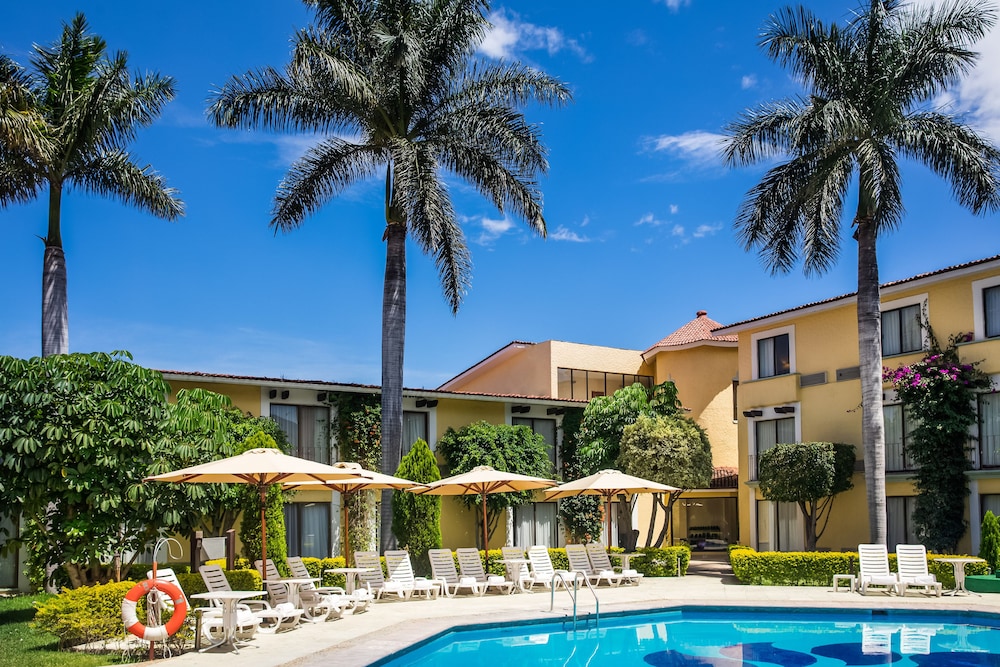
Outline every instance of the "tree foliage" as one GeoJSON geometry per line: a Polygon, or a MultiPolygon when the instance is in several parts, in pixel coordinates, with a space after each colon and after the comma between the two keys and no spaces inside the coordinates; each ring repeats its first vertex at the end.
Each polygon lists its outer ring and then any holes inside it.
{"type": "Polygon", "coordinates": [[[765,499],[776,502],[793,502],[797,504],[805,520],[806,548],[811,551],[815,550],[817,541],[822,535],[829,521],[834,498],[838,494],[853,488],[852,480],[856,456],[854,445],[824,442],[806,442],[802,443],[779,443],[761,454],[758,465],[760,492],[765,499]]]}
{"type": "MultiPolygon", "coordinates": [[[[415,568],[419,569],[424,566],[429,549],[441,548],[442,540],[440,524],[441,508],[441,496],[433,495],[420,495],[397,489],[393,494],[393,533],[397,536],[400,546],[408,550],[413,558],[415,568]]],[[[424,439],[418,439],[407,454],[403,458],[395,476],[419,483],[428,483],[442,479],[434,455],[424,439]]]]}
{"type": "Polygon", "coordinates": [[[980,534],[980,544],[979,557],[986,560],[992,572],[996,574],[1000,575],[1000,541],[1000,522],[994,513],[988,510],[982,520],[980,534]]]}
{"type": "Polygon", "coordinates": [[[21,539],[8,542],[9,547],[23,547],[27,551],[30,570],[36,577],[48,567],[65,565],[63,572],[73,587],[114,578],[113,557],[127,551],[140,552],[162,531],[175,532],[190,526],[190,515],[210,508],[214,502],[209,491],[197,485],[142,484],[143,478],[155,471],[177,467],[189,461],[196,447],[225,452],[227,435],[225,418],[230,408],[229,398],[208,392],[179,392],[177,404],[167,403],[169,388],[160,374],[133,364],[127,352],[40,356],[29,360],[0,356],[0,504],[7,513],[23,515],[26,528],[21,539]]]}
{"type": "MultiPolygon", "coordinates": [[[[317,13],[312,27],[294,33],[291,62],[281,70],[269,67],[231,78],[216,95],[209,110],[211,120],[222,127],[313,133],[322,138],[294,163],[276,191],[271,225],[288,232],[353,185],[384,174],[384,196],[386,263],[382,311],[382,422],[383,472],[390,474],[398,467],[402,451],[402,389],[406,310],[406,239],[434,258],[447,302],[457,312],[471,277],[470,253],[447,184],[448,174],[470,184],[503,213],[522,219],[532,230],[545,235],[541,192],[536,178],[548,168],[539,126],[527,123],[520,108],[533,101],[556,106],[570,100],[569,88],[554,78],[515,62],[490,63],[476,58],[475,51],[489,28],[486,0],[308,0],[317,13]]],[[[381,515],[383,549],[392,546],[391,510],[386,496],[381,515]]]]}
{"type": "MultiPolygon", "coordinates": [[[[487,465],[499,470],[531,476],[553,478],[553,467],[548,452],[548,447],[543,437],[534,433],[526,426],[513,426],[479,421],[456,430],[450,427],[439,440],[437,447],[452,475],[464,473],[478,466],[487,465]]],[[[496,525],[506,508],[531,503],[533,498],[532,491],[487,494],[488,531],[491,536],[496,525]]],[[[480,507],[481,500],[478,495],[463,495],[458,498],[468,507],[480,507]]]]}
{"type": "Polygon", "coordinates": [[[680,414],[680,403],[677,397],[677,389],[673,382],[667,381],[648,390],[640,382],[618,390],[610,396],[602,396],[591,399],[585,408],[580,430],[578,448],[583,474],[590,474],[600,469],[614,465],[619,458],[621,439],[625,428],[638,420],[639,416],[667,416],[680,414]]]}
{"type": "Polygon", "coordinates": [[[968,455],[969,429],[977,422],[976,393],[992,386],[991,378],[977,367],[978,362],[968,363],[961,361],[958,345],[972,339],[970,334],[952,335],[946,347],[942,348],[933,331],[926,328],[931,344],[929,352],[918,363],[884,371],[884,377],[896,390],[898,396],[910,413],[919,417],[917,425],[910,433],[905,453],[917,467],[915,482],[917,494],[913,515],[917,535],[929,549],[952,554],[968,526],[964,516],[966,499],[969,493],[965,472],[971,467],[968,455]]]}
{"type": "Polygon", "coordinates": [[[654,495],[656,505],[651,513],[646,547],[660,546],[672,531],[673,506],[684,491],[697,488],[709,488],[713,470],[711,446],[706,432],[691,419],[678,416],[660,416],[640,415],[636,421],[625,428],[622,435],[618,466],[625,473],[678,488],[678,491],[654,495]],[[659,536],[654,540],[653,536],[657,513],[657,507],[665,511],[665,521],[659,536]]]}
{"type": "Polygon", "coordinates": [[[970,71],[979,55],[972,48],[996,23],[996,8],[978,0],[946,0],[933,6],[894,0],[872,0],[858,9],[846,25],[825,23],[804,7],[788,7],[771,16],[759,42],[773,61],[785,67],[805,86],[805,94],[750,109],[728,126],[724,157],[730,165],[774,164],[746,196],[734,224],[745,249],[758,251],[771,272],[789,272],[801,259],[806,273],[823,274],[837,262],[842,238],[847,235],[857,241],[857,317],[862,413],[862,437],[871,542],[886,544],[885,449],[882,403],[879,271],[876,245],[878,237],[902,224],[904,217],[900,162],[903,158],[921,163],[948,183],[957,202],[975,213],[994,211],[1000,206],[1000,151],[960,119],[932,107],[936,99],[970,71]],[[857,201],[850,229],[844,235],[842,223],[846,198],[856,192],[857,201]]]}
{"type": "MultiPolygon", "coordinates": [[[[342,460],[355,462],[369,470],[381,470],[381,410],[378,395],[340,393],[334,397],[337,419],[337,440],[342,460]]],[[[350,544],[345,546],[345,552],[378,550],[376,539],[377,519],[376,502],[377,492],[366,490],[349,494],[346,500],[351,521],[349,536],[350,544]]],[[[381,494],[382,503],[391,502],[392,493],[381,494]]]]}

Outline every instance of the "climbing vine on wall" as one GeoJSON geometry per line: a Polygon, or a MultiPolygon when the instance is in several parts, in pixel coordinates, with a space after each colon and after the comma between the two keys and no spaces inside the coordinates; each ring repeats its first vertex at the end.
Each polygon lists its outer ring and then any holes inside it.
{"type": "MultiPolygon", "coordinates": [[[[341,393],[332,396],[337,415],[336,433],[341,460],[356,462],[366,469],[377,471],[381,470],[381,447],[380,432],[381,412],[379,395],[365,395],[341,393]]],[[[377,502],[380,494],[376,491],[363,491],[350,494],[347,501],[351,524],[349,534],[350,544],[345,546],[345,553],[360,550],[377,550],[376,529],[378,522],[377,502]]]]}

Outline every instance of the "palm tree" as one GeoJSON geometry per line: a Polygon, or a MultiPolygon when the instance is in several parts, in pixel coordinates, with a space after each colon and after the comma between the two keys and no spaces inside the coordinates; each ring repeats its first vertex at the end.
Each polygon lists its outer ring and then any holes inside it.
{"type": "Polygon", "coordinates": [[[66,290],[66,267],[61,234],[61,203],[64,187],[74,186],[96,194],[112,196],[159,217],[173,219],[183,214],[183,204],[148,165],[140,168],[125,148],[140,127],[149,125],[173,96],[173,80],[156,74],[135,77],[127,70],[127,55],[121,51],[108,58],[104,40],[89,33],[84,15],[78,13],[70,24],[64,24],[61,40],[50,48],[35,46],[30,72],[6,56],[0,55],[0,206],[33,200],[48,186],[48,220],[43,267],[42,318],[42,355],[68,352],[68,306],[66,290]]]}
{"type": "Polygon", "coordinates": [[[862,429],[871,541],[886,543],[880,304],[876,243],[879,234],[903,223],[903,209],[898,158],[916,159],[950,183],[956,200],[975,213],[996,209],[1000,201],[1000,152],[965,124],[926,104],[971,70],[978,56],[970,47],[996,23],[995,10],[976,0],[951,0],[936,8],[922,8],[896,0],[873,0],[844,27],[825,24],[804,8],[787,8],[773,16],[765,28],[761,43],[771,58],[801,78],[808,91],[808,98],[782,101],[748,111],[727,127],[725,158],[730,165],[748,165],[784,155],[789,160],[770,169],[745,198],[734,224],[746,249],[758,249],[771,272],[788,272],[802,258],[806,273],[823,273],[835,263],[839,251],[842,211],[849,188],[856,178],[858,197],[851,228],[858,245],[857,309],[863,414],[862,429]]]}
{"type": "MultiPolygon", "coordinates": [[[[436,262],[446,300],[456,313],[469,284],[471,260],[444,177],[450,173],[470,183],[499,209],[523,219],[531,229],[544,236],[546,230],[536,175],[547,170],[546,152],[537,127],[527,123],[518,108],[531,100],[560,105],[571,97],[566,86],[548,75],[516,63],[489,64],[476,60],[473,53],[488,28],[485,0],[306,0],[316,11],[315,25],[294,35],[292,60],[282,72],[267,68],[230,79],[217,93],[208,113],[217,126],[235,128],[263,127],[274,130],[314,132],[324,137],[293,165],[278,187],[270,226],[283,231],[294,230],[311,214],[352,185],[384,173],[384,194],[386,259],[382,313],[382,471],[395,473],[401,459],[403,363],[406,298],[405,244],[408,236],[436,262]]],[[[390,493],[383,494],[381,521],[383,549],[392,542],[390,493]]]]}

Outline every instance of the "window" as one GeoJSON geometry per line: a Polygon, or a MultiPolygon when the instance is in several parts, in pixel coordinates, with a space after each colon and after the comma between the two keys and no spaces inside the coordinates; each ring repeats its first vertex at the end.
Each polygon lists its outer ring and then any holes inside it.
{"type": "Polygon", "coordinates": [[[619,389],[638,383],[649,389],[653,386],[653,377],[644,375],[615,373],[564,368],[557,368],[558,398],[587,400],[597,396],[611,395],[619,389]]]}
{"type": "Polygon", "coordinates": [[[279,404],[271,404],[270,409],[270,417],[276,421],[292,446],[292,455],[326,464],[330,464],[329,408],[325,406],[302,406],[279,404]]]}
{"type": "Polygon", "coordinates": [[[763,500],[757,500],[757,551],[802,551],[805,546],[803,517],[796,503],[782,503],[763,500]]]}
{"type": "Polygon", "coordinates": [[[758,377],[763,378],[789,374],[791,369],[790,356],[789,333],[757,340],[758,377]]]}
{"type": "Polygon", "coordinates": [[[306,557],[325,558],[331,556],[330,533],[330,505],[326,503],[287,503],[284,507],[284,514],[288,555],[306,557]]]}
{"type": "Polygon", "coordinates": [[[538,545],[549,547],[558,547],[558,541],[557,502],[546,502],[522,505],[515,507],[514,516],[515,526],[514,545],[526,548],[538,545]]]}
{"type": "Polygon", "coordinates": [[[796,441],[795,421],[793,417],[770,420],[760,420],[754,422],[755,448],[751,453],[750,470],[750,480],[758,480],[758,475],[757,463],[760,455],[778,443],[791,443],[796,441]]]}
{"type": "Polygon", "coordinates": [[[991,468],[1000,467],[1000,393],[980,394],[978,401],[979,427],[979,444],[980,468],[991,468]]]}
{"type": "Polygon", "coordinates": [[[887,543],[890,551],[895,550],[897,544],[917,544],[921,541],[917,536],[912,514],[916,504],[916,498],[911,496],[902,497],[886,497],[887,521],[887,543]]]}
{"type": "Polygon", "coordinates": [[[986,288],[982,290],[985,333],[986,338],[1000,337],[1000,285],[986,288]]]}
{"type": "Polygon", "coordinates": [[[534,433],[542,436],[547,446],[550,460],[554,468],[558,467],[556,443],[556,420],[552,419],[512,417],[511,421],[513,426],[517,426],[521,425],[526,426],[534,433]]]}
{"type": "Polygon", "coordinates": [[[906,455],[907,442],[917,421],[907,412],[901,404],[883,405],[884,419],[885,447],[885,466],[886,472],[912,471],[914,468],[906,455]]]}
{"type": "Polygon", "coordinates": [[[982,494],[980,497],[980,502],[981,508],[980,517],[985,517],[987,511],[991,511],[996,516],[1000,517],[1000,494],[982,494]]]}
{"type": "Polygon", "coordinates": [[[420,438],[429,443],[428,436],[428,417],[427,412],[403,411],[403,436],[402,455],[406,455],[411,449],[414,443],[420,438]]]}
{"type": "Polygon", "coordinates": [[[921,327],[921,304],[914,304],[903,307],[885,311],[881,313],[882,331],[882,350],[883,356],[897,355],[921,350],[923,346],[923,339],[921,327]]]}

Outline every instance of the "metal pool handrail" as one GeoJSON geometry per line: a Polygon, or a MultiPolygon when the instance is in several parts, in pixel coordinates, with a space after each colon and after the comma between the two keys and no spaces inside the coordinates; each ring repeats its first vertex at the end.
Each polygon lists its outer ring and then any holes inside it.
{"type": "Polygon", "coordinates": [[[580,572],[572,571],[564,571],[558,570],[554,572],[550,585],[550,612],[554,611],[554,596],[556,588],[556,580],[562,581],[563,586],[570,595],[573,602],[573,630],[576,631],[577,621],[577,612],[578,584],[581,578],[590,590],[595,600],[595,617],[598,624],[600,611],[599,606],[599,599],[595,589],[587,576],[580,572]],[[573,588],[571,593],[565,575],[569,574],[573,576],[573,588]]]}

